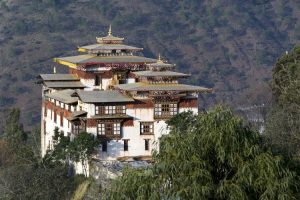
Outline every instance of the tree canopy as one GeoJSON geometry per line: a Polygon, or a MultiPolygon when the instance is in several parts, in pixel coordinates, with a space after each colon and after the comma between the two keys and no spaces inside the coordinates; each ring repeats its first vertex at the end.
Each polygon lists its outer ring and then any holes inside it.
{"type": "Polygon", "coordinates": [[[68,199],[77,185],[81,181],[81,177],[75,176],[68,176],[68,171],[67,166],[62,163],[56,163],[49,166],[46,162],[42,162],[42,158],[40,157],[39,140],[40,131],[37,130],[32,132],[25,132],[19,119],[20,113],[19,109],[12,109],[7,117],[5,130],[3,138],[0,138],[0,199],[43,199],[47,200],[62,199],[68,199]]]}
{"type": "Polygon", "coordinates": [[[106,192],[107,198],[118,199],[240,199],[293,199],[295,194],[297,176],[295,172],[291,171],[280,156],[275,156],[263,146],[261,136],[255,131],[245,124],[228,109],[218,107],[206,113],[202,113],[198,115],[194,115],[191,113],[183,113],[178,115],[170,121],[171,131],[169,135],[164,135],[160,140],[160,153],[153,152],[154,164],[148,168],[142,169],[135,169],[129,168],[124,171],[122,176],[113,182],[111,188],[106,192]]]}
{"type": "Polygon", "coordinates": [[[273,69],[272,89],[274,97],[277,103],[282,106],[286,106],[288,104],[295,104],[299,106],[298,109],[300,109],[300,46],[296,46],[292,51],[282,56],[276,63],[273,69]]]}
{"type": "Polygon", "coordinates": [[[274,146],[273,150],[285,152],[287,155],[291,155],[295,158],[300,159],[300,46],[296,46],[292,51],[284,55],[278,60],[273,69],[272,89],[273,93],[274,102],[268,114],[267,118],[266,129],[266,133],[267,137],[272,145],[274,146]]]}

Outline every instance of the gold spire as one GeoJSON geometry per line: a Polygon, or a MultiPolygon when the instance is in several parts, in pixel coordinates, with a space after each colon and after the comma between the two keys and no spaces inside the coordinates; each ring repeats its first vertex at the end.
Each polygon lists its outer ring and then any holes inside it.
{"type": "Polygon", "coordinates": [[[111,25],[110,23],[108,34],[108,36],[112,36],[112,30],[111,25]]]}
{"type": "Polygon", "coordinates": [[[158,54],[158,58],[157,62],[159,63],[163,63],[163,61],[162,61],[160,53],[158,54]]]}

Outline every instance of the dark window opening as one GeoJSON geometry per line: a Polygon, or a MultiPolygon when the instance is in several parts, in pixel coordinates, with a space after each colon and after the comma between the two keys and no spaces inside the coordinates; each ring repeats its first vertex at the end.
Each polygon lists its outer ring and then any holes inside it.
{"type": "Polygon", "coordinates": [[[128,151],[128,140],[124,140],[124,151],[128,151]]]}
{"type": "Polygon", "coordinates": [[[100,75],[96,75],[95,78],[95,86],[98,86],[102,84],[102,79],[100,75]]]}
{"type": "Polygon", "coordinates": [[[145,139],[145,149],[147,152],[150,148],[149,141],[149,139],[145,139]]]}
{"type": "Polygon", "coordinates": [[[54,112],[54,121],[56,124],[57,120],[57,114],[55,110],[54,112]]]}
{"type": "Polygon", "coordinates": [[[105,142],[102,142],[101,146],[102,144],[102,152],[107,152],[107,141],[103,141],[105,142]]]}
{"type": "Polygon", "coordinates": [[[60,126],[63,127],[63,121],[64,113],[62,111],[60,114],[60,126]]]}

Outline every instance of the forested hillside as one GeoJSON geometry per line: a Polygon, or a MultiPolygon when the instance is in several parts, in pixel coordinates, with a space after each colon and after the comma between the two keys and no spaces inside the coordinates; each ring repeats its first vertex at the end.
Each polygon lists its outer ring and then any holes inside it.
{"type": "MultiPolygon", "coordinates": [[[[39,123],[41,88],[34,84],[35,78],[39,73],[51,73],[54,64],[51,59],[54,57],[72,55],[76,53],[77,46],[95,42],[95,37],[106,34],[108,25],[112,24],[114,35],[125,37],[128,44],[145,48],[144,55],[155,58],[159,52],[171,62],[176,64],[180,71],[192,73],[192,77],[188,82],[214,88],[214,94],[205,96],[202,100],[202,105],[209,105],[219,102],[225,102],[235,106],[257,104],[267,102],[270,95],[268,87],[271,76],[271,70],[277,58],[300,41],[300,2],[292,0],[254,0],[241,2],[234,0],[208,0],[204,1],[194,0],[181,1],[177,0],[147,0],[143,1],[135,0],[126,1],[104,0],[1,0],[0,5],[0,113],[4,113],[7,108],[14,106],[21,107],[26,126],[39,123]]],[[[60,67],[58,72],[63,72],[67,69],[60,67]]]]}

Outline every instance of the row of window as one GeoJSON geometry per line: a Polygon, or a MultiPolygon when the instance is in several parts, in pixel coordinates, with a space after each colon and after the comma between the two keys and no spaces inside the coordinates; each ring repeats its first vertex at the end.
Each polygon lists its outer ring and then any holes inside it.
{"type": "MultiPolygon", "coordinates": [[[[160,104],[155,104],[154,111],[155,118],[156,117],[168,117],[176,115],[178,112],[177,104],[175,103],[158,103],[160,104]]],[[[98,115],[107,115],[122,114],[126,114],[126,108],[123,104],[123,106],[95,106],[95,114],[98,115]]]]}
{"type": "Polygon", "coordinates": [[[53,99],[50,99],[50,100],[54,105],[67,110],[70,111],[76,111],[76,107],[78,106],[74,105],[66,104],[57,100],[53,99]]]}
{"type": "Polygon", "coordinates": [[[95,106],[95,114],[98,115],[109,115],[120,114],[124,114],[126,113],[126,109],[124,105],[122,106],[95,106]]]}
{"type": "MultiPolygon", "coordinates": [[[[147,151],[151,150],[150,149],[150,139],[144,139],[144,149],[147,151]]],[[[127,139],[125,140],[123,140],[123,151],[128,151],[129,149],[129,140],[127,139]]],[[[101,143],[102,148],[102,152],[107,152],[107,141],[105,141],[101,143]]]]}
{"type": "MultiPolygon", "coordinates": [[[[106,135],[110,136],[117,135],[121,135],[121,127],[120,123],[98,123],[97,126],[97,134],[100,135],[106,135]]],[[[141,122],[140,125],[140,134],[143,135],[149,135],[154,134],[154,123],[152,122],[141,122]]]]}
{"type": "MultiPolygon", "coordinates": [[[[64,112],[57,113],[56,110],[49,109],[50,111],[50,117],[51,121],[53,118],[54,123],[57,123],[57,117],[59,114],[60,118],[60,126],[63,127],[64,123],[64,112]]],[[[47,117],[47,112],[48,110],[45,106],[44,113],[44,117],[47,117]]],[[[69,127],[69,124],[68,125],[69,127]]]]}

